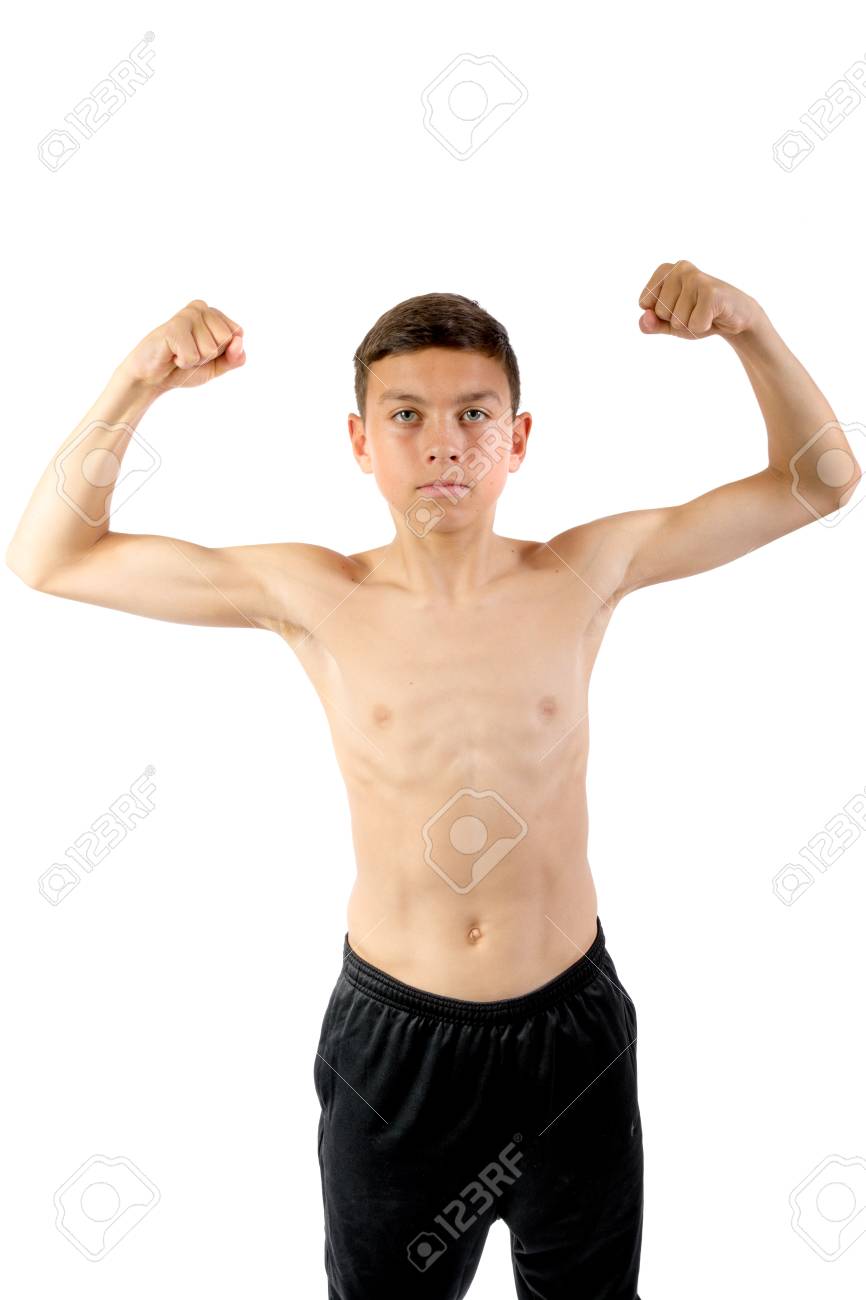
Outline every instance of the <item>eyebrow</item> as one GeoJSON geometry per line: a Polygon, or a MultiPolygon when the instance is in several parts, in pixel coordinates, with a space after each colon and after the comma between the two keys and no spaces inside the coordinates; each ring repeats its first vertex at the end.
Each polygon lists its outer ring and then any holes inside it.
{"type": "MultiPolygon", "coordinates": [[[[420,405],[424,405],[424,399],[416,395],[407,392],[392,390],[387,390],[378,397],[379,404],[390,401],[410,401],[420,405]]],[[[496,401],[501,401],[500,394],[492,390],[481,390],[462,394],[455,399],[455,403],[467,403],[475,401],[492,399],[496,401]]]]}

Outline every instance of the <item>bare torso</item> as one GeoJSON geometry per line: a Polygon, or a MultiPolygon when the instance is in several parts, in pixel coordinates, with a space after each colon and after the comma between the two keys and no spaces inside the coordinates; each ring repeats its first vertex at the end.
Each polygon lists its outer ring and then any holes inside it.
{"type": "Polygon", "coordinates": [[[308,595],[303,628],[284,633],[323,702],[349,799],[358,875],[348,903],[348,942],[360,956],[408,984],[449,996],[480,1000],[517,996],[553,978],[585,952],[596,935],[597,897],[587,857],[586,771],[589,739],[587,700],[591,671],[613,607],[605,565],[588,546],[577,567],[545,544],[497,537],[496,577],[465,603],[423,597],[394,581],[387,547],[349,557],[341,571],[308,595]]]}

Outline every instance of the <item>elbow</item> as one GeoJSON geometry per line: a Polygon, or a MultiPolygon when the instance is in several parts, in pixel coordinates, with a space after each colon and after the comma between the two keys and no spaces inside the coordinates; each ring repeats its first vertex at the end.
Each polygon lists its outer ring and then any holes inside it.
{"type": "Polygon", "coordinates": [[[850,503],[860,488],[860,481],[862,477],[862,470],[859,464],[854,460],[851,475],[844,484],[832,486],[827,495],[827,508],[821,511],[823,515],[832,514],[850,503]]]}
{"type": "Polygon", "coordinates": [[[16,554],[10,546],[5,553],[5,561],[8,568],[22,581],[28,586],[35,590],[44,590],[46,579],[46,575],[27,563],[23,557],[16,554]]]}
{"type": "Polygon", "coordinates": [[[846,457],[845,470],[850,471],[844,481],[833,482],[823,478],[812,477],[802,478],[795,474],[788,477],[788,487],[792,494],[806,509],[814,520],[834,514],[849,505],[860,488],[862,468],[850,458],[846,457]]]}

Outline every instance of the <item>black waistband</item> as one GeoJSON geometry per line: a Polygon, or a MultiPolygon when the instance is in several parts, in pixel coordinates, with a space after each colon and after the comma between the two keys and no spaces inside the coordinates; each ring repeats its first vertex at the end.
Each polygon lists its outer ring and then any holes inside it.
{"type": "Polygon", "coordinates": [[[605,951],[605,937],[600,920],[597,916],[597,934],[589,949],[572,964],[548,982],[522,995],[493,1001],[466,1000],[442,995],[413,986],[397,979],[363,959],[349,945],[348,932],[344,935],[342,975],[351,985],[377,1000],[405,1010],[421,1012],[447,1020],[474,1021],[506,1021],[532,1014],[579,990],[598,974],[601,960],[605,951]]]}

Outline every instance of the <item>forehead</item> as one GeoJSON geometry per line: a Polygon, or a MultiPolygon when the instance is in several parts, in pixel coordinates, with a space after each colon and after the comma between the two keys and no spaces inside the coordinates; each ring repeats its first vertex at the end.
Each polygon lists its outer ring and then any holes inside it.
{"type": "Polygon", "coordinates": [[[508,387],[506,374],[500,361],[477,352],[443,348],[427,348],[415,352],[389,355],[373,363],[368,380],[368,399],[374,406],[383,404],[389,400],[399,400],[394,394],[409,393],[433,402],[452,400],[456,395],[489,390],[497,395],[503,403],[507,400],[508,387]]]}

